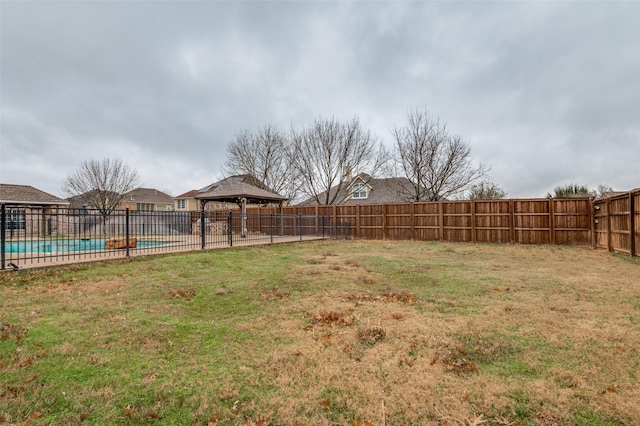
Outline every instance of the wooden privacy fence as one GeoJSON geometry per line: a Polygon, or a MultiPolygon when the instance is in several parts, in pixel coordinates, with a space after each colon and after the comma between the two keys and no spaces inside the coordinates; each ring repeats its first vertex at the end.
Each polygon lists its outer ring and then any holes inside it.
{"type": "MultiPolygon", "coordinates": [[[[569,199],[524,199],[426,202],[372,205],[304,206],[290,206],[284,208],[283,214],[324,215],[330,216],[333,222],[350,223],[351,237],[369,239],[504,243],[586,245],[593,245],[594,208],[592,200],[588,198],[569,199]]],[[[261,213],[267,213],[275,210],[260,208],[261,213]]]]}
{"type": "Polygon", "coordinates": [[[594,201],[595,218],[594,231],[594,244],[596,247],[605,248],[611,251],[625,253],[631,256],[639,256],[638,252],[640,245],[640,187],[627,193],[617,195],[604,199],[594,201]]]}

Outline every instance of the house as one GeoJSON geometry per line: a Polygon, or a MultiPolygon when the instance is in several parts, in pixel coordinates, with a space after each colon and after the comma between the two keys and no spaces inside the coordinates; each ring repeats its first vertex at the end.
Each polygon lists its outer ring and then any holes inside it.
{"type": "Polygon", "coordinates": [[[0,183],[0,204],[16,206],[33,206],[54,208],[57,207],[65,207],[69,206],[69,202],[58,197],[28,185],[4,184],[0,183]]]}
{"type": "Polygon", "coordinates": [[[145,188],[137,188],[124,194],[121,202],[120,203],[120,208],[124,209],[128,208],[132,211],[170,211],[173,209],[174,201],[170,195],[155,189],[145,188]]]}
{"type": "MultiPolygon", "coordinates": [[[[174,198],[174,210],[186,212],[187,211],[201,211],[201,204],[200,200],[196,199],[196,195],[200,194],[199,190],[194,189],[189,191],[174,198]]],[[[237,206],[233,205],[229,206],[226,202],[211,202],[206,204],[205,210],[208,211],[219,209],[225,209],[232,208],[237,206]]]]}
{"type": "Polygon", "coordinates": [[[195,211],[199,210],[199,201],[194,197],[198,194],[198,190],[194,189],[189,191],[174,198],[174,211],[195,211]]]}
{"type": "Polygon", "coordinates": [[[51,216],[59,208],[65,208],[69,206],[69,202],[58,197],[28,185],[4,184],[0,183],[0,203],[4,208],[5,213],[4,226],[8,238],[24,236],[35,236],[51,234],[51,216]]]}
{"type": "MultiPolygon", "coordinates": [[[[91,209],[96,209],[101,208],[97,205],[94,205],[93,202],[101,198],[99,190],[93,190],[79,195],[76,195],[65,199],[70,203],[69,208],[74,209],[86,210],[91,209]]],[[[111,200],[116,200],[120,198],[119,194],[115,192],[105,192],[104,194],[111,200]]]]}
{"type": "MultiPolygon", "coordinates": [[[[374,178],[365,173],[361,173],[354,177],[342,187],[336,196],[337,187],[331,187],[329,200],[335,199],[337,201],[333,204],[344,204],[348,205],[359,204],[381,204],[388,203],[409,202],[408,191],[413,186],[407,178],[374,178]]],[[[318,205],[316,198],[310,198],[299,204],[302,205],[318,205]]],[[[318,195],[318,199],[322,200],[326,199],[326,191],[318,195]]]]}

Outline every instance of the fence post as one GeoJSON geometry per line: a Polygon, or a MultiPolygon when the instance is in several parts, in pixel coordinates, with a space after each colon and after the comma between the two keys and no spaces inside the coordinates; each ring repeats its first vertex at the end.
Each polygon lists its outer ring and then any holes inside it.
{"type": "Polygon", "coordinates": [[[382,228],[383,240],[387,240],[387,213],[386,204],[382,204],[382,228]]]}
{"type": "Polygon", "coordinates": [[[630,254],[633,258],[636,254],[635,233],[636,235],[635,226],[635,195],[633,192],[629,192],[630,216],[630,254]]]}
{"type": "Polygon", "coordinates": [[[300,241],[302,241],[302,234],[303,230],[302,221],[302,215],[300,214],[298,219],[299,221],[299,227],[300,241]]]}
{"type": "Polygon", "coordinates": [[[515,201],[513,200],[509,200],[509,210],[510,218],[509,216],[510,226],[510,241],[512,244],[516,242],[515,233],[515,201]]]}
{"type": "Polygon", "coordinates": [[[475,200],[471,200],[470,202],[471,220],[471,237],[472,243],[476,243],[477,238],[476,221],[476,204],[475,200]]]}
{"type": "Polygon", "coordinates": [[[439,219],[439,240],[442,241],[444,240],[444,214],[443,203],[442,201],[438,201],[439,219]]]}
{"type": "Polygon", "coordinates": [[[596,228],[595,219],[596,221],[595,214],[595,200],[592,198],[590,198],[589,201],[590,216],[591,230],[591,237],[592,247],[596,249],[596,228]]]}
{"type": "Polygon", "coordinates": [[[610,198],[607,198],[606,204],[607,224],[607,247],[609,252],[613,251],[612,233],[611,220],[611,205],[610,198]]]}
{"type": "Polygon", "coordinates": [[[229,246],[233,246],[233,239],[232,224],[233,226],[232,219],[232,213],[233,212],[229,211],[228,216],[228,223],[227,227],[228,237],[228,242],[229,246]]]}
{"type": "Polygon", "coordinates": [[[129,227],[129,214],[130,212],[128,206],[125,210],[125,241],[126,253],[126,257],[130,257],[129,238],[130,234],[129,227]]]}
{"type": "Polygon", "coordinates": [[[324,241],[325,237],[325,226],[324,215],[321,216],[322,232],[322,238],[324,241]]]}
{"type": "Polygon", "coordinates": [[[411,240],[415,242],[415,204],[416,203],[412,202],[410,204],[411,208],[410,212],[410,216],[411,236],[411,240]]]}
{"type": "Polygon", "coordinates": [[[556,244],[555,220],[555,199],[553,198],[549,198],[549,208],[548,206],[549,213],[549,217],[550,223],[549,221],[550,235],[550,244],[556,244]]]}
{"type": "Polygon", "coordinates": [[[0,206],[0,258],[1,256],[0,263],[0,269],[3,270],[5,269],[5,253],[6,247],[5,249],[6,235],[6,216],[5,203],[0,206]]]}
{"type": "Polygon", "coordinates": [[[205,249],[206,245],[206,241],[205,240],[206,236],[205,221],[205,214],[204,207],[200,212],[200,227],[201,245],[201,249],[205,249]]]}
{"type": "Polygon", "coordinates": [[[270,216],[270,242],[273,243],[273,213],[271,213],[270,216]]]}

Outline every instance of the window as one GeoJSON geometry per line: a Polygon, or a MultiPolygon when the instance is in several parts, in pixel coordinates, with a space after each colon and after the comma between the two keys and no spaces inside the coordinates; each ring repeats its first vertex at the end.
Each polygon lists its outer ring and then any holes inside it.
{"type": "Polygon", "coordinates": [[[366,199],[368,195],[367,190],[367,185],[365,184],[360,183],[358,184],[354,184],[352,188],[352,198],[355,199],[366,199]]]}
{"type": "Polygon", "coordinates": [[[154,205],[150,203],[137,203],[136,206],[136,210],[139,211],[154,211],[154,205]]]}
{"type": "Polygon", "coordinates": [[[184,199],[181,199],[177,200],[177,209],[186,209],[186,200],[184,199]]]}
{"type": "Polygon", "coordinates": [[[19,230],[17,229],[24,230],[26,227],[26,213],[24,209],[8,209],[6,212],[6,216],[5,229],[12,230],[19,230]]]}

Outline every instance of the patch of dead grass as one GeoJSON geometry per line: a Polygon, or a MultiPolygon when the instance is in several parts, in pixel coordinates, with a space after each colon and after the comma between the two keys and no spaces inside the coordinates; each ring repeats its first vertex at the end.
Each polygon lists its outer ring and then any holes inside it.
{"type": "Polygon", "coordinates": [[[354,323],[355,319],[354,315],[352,310],[348,310],[344,312],[340,311],[322,311],[317,314],[311,314],[311,324],[314,326],[330,326],[328,327],[337,326],[346,327],[350,326],[354,323]]]}
{"type": "Polygon", "coordinates": [[[371,326],[369,325],[364,327],[363,327],[358,330],[358,339],[362,342],[369,345],[373,345],[385,338],[387,334],[385,329],[379,325],[375,325],[371,326]]]}
{"type": "Polygon", "coordinates": [[[515,353],[516,350],[499,341],[474,334],[469,334],[464,336],[457,336],[452,342],[448,342],[437,349],[434,358],[431,360],[431,364],[438,362],[442,363],[446,369],[457,374],[464,374],[477,372],[481,364],[488,364],[504,358],[515,353]]]}
{"type": "Polygon", "coordinates": [[[288,291],[279,290],[276,288],[267,288],[269,289],[264,289],[260,292],[264,300],[281,300],[289,297],[292,294],[288,291]]]}
{"type": "Polygon", "coordinates": [[[177,288],[179,289],[173,289],[169,290],[169,296],[174,299],[178,299],[182,298],[188,301],[192,300],[192,299],[195,295],[195,290],[193,289],[177,288]]]}
{"type": "Polygon", "coordinates": [[[20,345],[25,335],[29,330],[23,326],[18,324],[2,323],[0,326],[0,340],[15,340],[17,345],[20,345]]]}
{"type": "Polygon", "coordinates": [[[375,302],[380,301],[390,303],[397,303],[407,305],[413,305],[417,304],[418,300],[415,294],[408,292],[397,292],[389,291],[378,295],[373,295],[368,293],[360,294],[350,294],[346,296],[346,300],[353,301],[357,303],[370,302],[375,302]]]}

